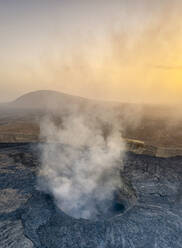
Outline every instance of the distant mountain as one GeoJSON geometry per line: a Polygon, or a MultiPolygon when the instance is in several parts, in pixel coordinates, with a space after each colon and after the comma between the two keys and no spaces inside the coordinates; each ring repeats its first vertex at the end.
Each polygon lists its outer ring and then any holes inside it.
{"type": "Polygon", "coordinates": [[[58,108],[62,106],[75,104],[80,104],[88,102],[89,100],[76,96],[74,96],[59,92],[55,91],[45,90],[40,90],[42,91],[37,91],[28,93],[21,96],[14,101],[8,104],[11,106],[21,108],[28,108],[39,109],[54,108],[58,108]]]}

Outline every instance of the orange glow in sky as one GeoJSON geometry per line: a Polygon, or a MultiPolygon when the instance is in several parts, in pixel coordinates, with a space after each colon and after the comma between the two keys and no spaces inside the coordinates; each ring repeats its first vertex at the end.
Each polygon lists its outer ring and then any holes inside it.
{"type": "Polygon", "coordinates": [[[11,1],[0,1],[0,19],[1,25],[0,30],[2,37],[0,47],[0,102],[13,99],[26,92],[35,90],[48,89],[56,90],[85,97],[126,102],[173,103],[182,103],[182,27],[181,12],[182,2],[178,0],[144,1],[131,0],[99,1],[65,1],[48,0],[26,1],[17,0],[11,1]]]}

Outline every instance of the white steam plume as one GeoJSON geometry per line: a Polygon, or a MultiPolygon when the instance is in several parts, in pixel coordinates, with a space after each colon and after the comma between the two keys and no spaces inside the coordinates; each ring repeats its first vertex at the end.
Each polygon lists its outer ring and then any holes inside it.
{"type": "Polygon", "coordinates": [[[96,219],[101,213],[107,213],[117,188],[121,185],[121,181],[119,173],[122,163],[122,155],[124,151],[124,144],[121,137],[121,127],[118,123],[116,113],[104,111],[104,110],[92,110],[93,115],[89,114],[91,112],[78,113],[80,112],[73,113],[67,116],[62,117],[59,123],[55,123],[52,118],[47,118],[42,122],[41,129],[41,135],[45,137],[47,141],[42,150],[42,164],[40,172],[40,178],[39,185],[42,190],[50,192],[54,197],[59,208],[69,215],[78,218],[96,219]]]}

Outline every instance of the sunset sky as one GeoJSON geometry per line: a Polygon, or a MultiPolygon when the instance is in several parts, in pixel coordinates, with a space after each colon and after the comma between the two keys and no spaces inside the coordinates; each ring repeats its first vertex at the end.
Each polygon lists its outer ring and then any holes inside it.
{"type": "Polygon", "coordinates": [[[26,92],[44,89],[56,90],[85,97],[126,102],[171,103],[182,103],[182,19],[181,15],[182,5],[182,0],[52,0],[0,0],[0,32],[1,36],[0,47],[0,102],[12,100],[26,92]]]}

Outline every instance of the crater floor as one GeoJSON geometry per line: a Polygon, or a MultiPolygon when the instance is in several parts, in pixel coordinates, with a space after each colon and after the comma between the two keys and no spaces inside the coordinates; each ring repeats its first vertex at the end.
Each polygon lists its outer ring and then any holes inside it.
{"type": "Polygon", "coordinates": [[[75,219],[67,215],[57,208],[51,196],[38,191],[36,184],[36,175],[39,165],[39,151],[36,144],[0,144],[0,248],[7,248],[72,248],[135,248],[182,248],[182,157],[164,158],[158,158],[150,156],[138,155],[131,153],[126,154],[124,161],[124,169],[121,175],[124,185],[122,193],[125,197],[125,205],[129,203],[126,210],[106,220],[93,221],[81,219],[75,219]]]}

